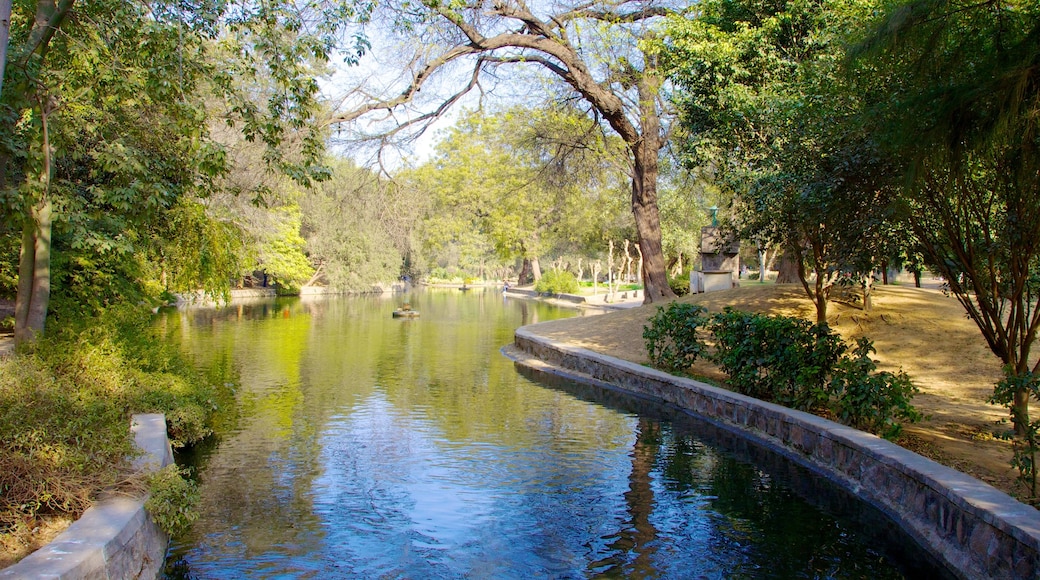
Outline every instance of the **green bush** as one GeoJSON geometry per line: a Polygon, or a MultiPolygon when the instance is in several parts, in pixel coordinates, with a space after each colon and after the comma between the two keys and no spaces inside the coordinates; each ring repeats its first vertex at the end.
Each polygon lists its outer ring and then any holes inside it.
{"type": "Polygon", "coordinates": [[[730,376],[730,384],[741,393],[801,410],[816,411],[826,407],[829,397],[830,376],[847,347],[838,335],[832,334],[826,324],[813,325],[803,320],[786,317],[740,312],[727,308],[724,312],[713,315],[710,329],[716,342],[715,362],[730,376]]]}
{"type": "Polygon", "coordinates": [[[229,393],[201,375],[177,350],[157,337],[144,308],[110,308],[100,316],[72,325],[51,329],[48,335],[13,356],[0,360],[0,442],[0,489],[5,497],[0,508],[0,535],[14,522],[30,522],[39,515],[63,513],[75,517],[87,507],[94,494],[127,479],[133,448],[129,425],[132,412],[164,412],[168,418],[171,437],[177,444],[190,444],[208,435],[212,412],[229,393]]]}
{"type": "Polygon", "coordinates": [[[847,344],[825,324],[814,324],[798,319],[736,311],[729,308],[708,318],[700,305],[673,303],[666,308],[660,307],[644,328],[643,335],[651,365],[673,371],[686,371],[699,357],[707,356],[707,349],[700,336],[703,328],[708,327],[715,345],[713,360],[728,375],[730,387],[743,394],[802,410],[830,414],[843,423],[888,437],[900,434],[902,421],[914,422],[922,417],[910,403],[916,388],[905,373],[876,372],[876,363],[869,357],[875,350],[867,338],[860,338],[849,357],[847,344]]]}
{"type": "Polygon", "coordinates": [[[184,477],[185,473],[175,465],[169,465],[149,476],[148,481],[150,496],[144,506],[157,525],[170,536],[175,536],[187,530],[199,516],[196,506],[199,500],[197,485],[192,481],[184,477]]]}
{"type": "Polygon", "coordinates": [[[888,438],[894,438],[901,433],[902,425],[900,421],[916,422],[921,419],[921,414],[910,403],[917,390],[906,373],[875,372],[877,364],[869,356],[876,351],[871,342],[866,337],[860,337],[850,357],[843,357],[834,371],[831,381],[832,410],[839,421],[854,427],[876,433],[888,438]]]}
{"type": "Polygon", "coordinates": [[[666,308],[658,307],[656,314],[648,320],[648,325],[644,326],[643,337],[651,364],[659,368],[682,371],[687,369],[701,356],[705,355],[706,347],[699,338],[698,331],[707,323],[706,310],[703,306],[684,303],[673,302],[666,308]]]}
{"type": "Polygon", "coordinates": [[[535,291],[541,293],[559,294],[566,293],[573,294],[579,292],[579,285],[575,276],[570,271],[554,270],[550,270],[544,274],[535,284],[535,291]]]}

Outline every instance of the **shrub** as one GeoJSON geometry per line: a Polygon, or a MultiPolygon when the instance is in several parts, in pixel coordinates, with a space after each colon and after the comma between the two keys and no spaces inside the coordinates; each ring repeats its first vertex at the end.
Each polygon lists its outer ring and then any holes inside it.
{"type": "Polygon", "coordinates": [[[133,450],[128,418],[134,412],[163,412],[168,416],[171,436],[178,444],[190,444],[208,435],[210,417],[222,396],[232,396],[198,373],[175,348],[157,338],[145,310],[137,308],[111,308],[101,316],[56,329],[36,343],[0,361],[0,442],[0,487],[4,500],[0,506],[0,535],[6,534],[13,522],[31,522],[40,516],[57,513],[77,518],[97,492],[125,480],[130,468],[126,459],[133,450]]]}
{"type": "Polygon", "coordinates": [[[1007,407],[1011,415],[1012,424],[1024,426],[1024,432],[1016,435],[1014,429],[998,434],[1001,438],[1012,442],[1013,452],[1011,465],[1019,471],[1019,480],[1028,486],[1033,505],[1037,505],[1037,456],[1040,449],[1040,419],[1029,420],[1027,412],[1025,417],[1020,415],[1020,410],[1015,404],[1015,393],[1025,393],[1028,399],[1032,401],[1040,400],[1040,374],[1027,371],[1017,375],[1012,366],[1006,365],[1003,370],[1004,378],[997,383],[990,402],[1007,407]]]}
{"type": "Polygon", "coordinates": [[[921,414],[911,404],[911,399],[918,390],[907,374],[901,371],[897,373],[883,372],[875,373],[877,363],[869,357],[875,350],[872,343],[866,337],[860,337],[850,357],[843,357],[834,373],[831,381],[832,409],[838,419],[843,423],[890,438],[898,437],[902,428],[901,421],[915,422],[921,419],[921,414]]]}
{"type": "Polygon", "coordinates": [[[558,294],[565,293],[575,293],[579,292],[579,285],[575,276],[570,271],[554,270],[550,270],[544,274],[535,284],[535,291],[542,293],[558,294]]]}
{"type": "Polygon", "coordinates": [[[149,476],[148,481],[150,496],[144,506],[157,525],[170,536],[175,536],[187,530],[199,516],[196,506],[199,499],[197,485],[192,481],[184,477],[185,473],[175,465],[169,465],[149,476]]]}
{"type": "Polygon", "coordinates": [[[786,317],[741,312],[728,309],[713,316],[711,322],[711,333],[716,342],[715,362],[730,376],[731,383],[739,392],[802,410],[819,410],[827,405],[829,375],[847,348],[838,335],[832,334],[826,324],[813,325],[803,320],[786,317]]]}
{"type": "Polygon", "coordinates": [[[729,376],[730,387],[744,394],[803,410],[818,412],[826,410],[843,423],[890,438],[901,433],[901,421],[915,422],[922,417],[910,402],[917,389],[905,373],[876,372],[876,364],[870,357],[875,348],[867,338],[859,338],[851,356],[847,356],[848,346],[823,323],[814,325],[798,319],[741,312],[728,309],[712,316],[710,326],[716,345],[714,360],[729,376]]]}
{"type": "Polygon", "coordinates": [[[705,354],[705,346],[698,336],[698,330],[707,323],[706,310],[703,306],[684,303],[673,302],[666,308],[658,307],[656,314],[650,318],[643,331],[643,337],[651,364],[658,367],[671,370],[686,370],[701,356],[705,354]]]}

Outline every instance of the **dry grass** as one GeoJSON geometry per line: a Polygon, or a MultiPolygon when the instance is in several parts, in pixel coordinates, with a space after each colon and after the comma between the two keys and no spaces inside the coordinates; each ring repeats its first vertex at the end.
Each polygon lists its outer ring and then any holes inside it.
{"type": "MultiPolygon", "coordinates": [[[[831,302],[828,323],[848,341],[865,335],[874,341],[880,370],[904,369],[921,389],[913,404],[927,416],[922,422],[906,427],[904,437],[896,442],[923,455],[985,481],[1010,494],[1024,497],[1025,491],[1016,480],[1017,473],[1010,467],[1011,451],[1009,443],[993,438],[992,433],[1005,430],[1006,409],[986,403],[1001,375],[999,360],[990,352],[977,327],[967,319],[959,302],[937,290],[898,286],[880,286],[875,289],[873,311],[864,313],[858,305],[831,302]]],[[[643,324],[656,310],[656,306],[645,307],[550,322],[538,328],[539,334],[632,362],[647,364],[642,337],[643,324]]],[[[736,289],[685,297],[680,300],[702,304],[714,313],[729,305],[742,310],[801,317],[815,321],[815,311],[800,286],[752,285],[736,289]]],[[[693,374],[720,384],[726,377],[710,363],[698,361],[693,374]]]]}

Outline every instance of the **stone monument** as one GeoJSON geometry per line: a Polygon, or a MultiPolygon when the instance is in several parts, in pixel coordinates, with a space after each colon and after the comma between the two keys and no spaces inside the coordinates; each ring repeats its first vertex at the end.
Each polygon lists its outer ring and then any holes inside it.
{"type": "Polygon", "coordinates": [[[691,271],[690,292],[706,292],[731,288],[738,285],[740,264],[739,259],[739,241],[731,236],[725,236],[717,224],[716,213],[718,208],[712,207],[712,225],[703,227],[701,233],[701,271],[691,271]]]}

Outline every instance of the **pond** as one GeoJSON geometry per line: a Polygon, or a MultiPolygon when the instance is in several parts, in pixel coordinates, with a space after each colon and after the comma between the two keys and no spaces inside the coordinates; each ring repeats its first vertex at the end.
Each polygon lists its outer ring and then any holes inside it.
{"type": "Polygon", "coordinates": [[[165,572],[167,578],[887,578],[937,576],[926,557],[888,521],[820,479],[733,434],[672,409],[619,394],[523,372],[498,351],[521,325],[580,313],[506,297],[494,290],[425,290],[402,296],[272,300],[215,309],[191,309],[166,313],[159,324],[201,364],[233,377],[234,402],[222,410],[216,439],[179,460],[195,467],[201,494],[201,519],[171,546],[165,572]],[[411,320],[390,316],[407,299],[421,315],[411,320]]]}

